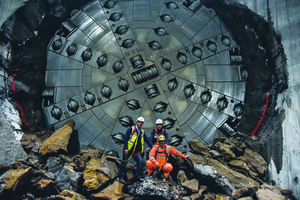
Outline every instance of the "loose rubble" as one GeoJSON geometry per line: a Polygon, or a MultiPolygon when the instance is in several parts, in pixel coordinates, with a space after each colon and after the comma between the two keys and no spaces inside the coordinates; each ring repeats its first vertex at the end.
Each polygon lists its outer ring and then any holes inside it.
{"type": "Polygon", "coordinates": [[[127,184],[118,183],[118,172],[120,160],[116,152],[106,152],[91,146],[85,146],[76,152],[74,145],[74,136],[77,132],[73,130],[74,123],[71,119],[63,125],[61,129],[52,134],[40,134],[35,137],[24,135],[22,140],[24,149],[29,153],[27,158],[18,160],[10,165],[0,164],[0,199],[45,200],[60,200],[109,199],[113,200],[122,199],[130,200],[139,199],[190,200],[205,199],[230,200],[234,199],[243,200],[270,200],[278,199],[297,200],[293,192],[267,184],[264,180],[267,170],[267,164],[263,158],[248,145],[249,141],[255,142],[254,138],[238,133],[235,138],[215,138],[212,145],[203,146],[200,141],[193,139],[189,141],[190,152],[185,153],[191,156],[186,160],[175,157],[170,157],[170,162],[175,166],[168,180],[162,179],[162,173],[158,171],[148,176],[147,169],[143,169],[144,181],[135,183],[133,175],[135,168],[134,163],[128,163],[127,168],[127,184]],[[59,137],[59,143],[52,142],[59,137]],[[74,148],[69,148],[70,144],[74,148]]]}

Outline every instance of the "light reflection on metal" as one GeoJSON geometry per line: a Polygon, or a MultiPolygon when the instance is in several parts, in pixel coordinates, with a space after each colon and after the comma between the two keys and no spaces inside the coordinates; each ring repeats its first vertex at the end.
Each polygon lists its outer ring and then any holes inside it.
{"type": "Polygon", "coordinates": [[[91,49],[88,49],[84,51],[81,56],[83,61],[85,61],[83,62],[87,61],[91,59],[93,55],[91,49]]]}
{"type": "Polygon", "coordinates": [[[238,117],[242,115],[244,111],[244,106],[240,103],[238,104],[236,104],[233,109],[234,111],[234,115],[235,113],[236,117],[238,117]]]}
{"type": "Polygon", "coordinates": [[[172,15],[166,14],[162,15],[160,17],[163,22],[168,23],[172,22],[173,20],[174,19],[170,16],[172,15]]]}
{"type": "Polygon", "coordinates": [[[241,76],[244,81],[246,81],[248,77],[248,72],[246,70],[242,70],[242,72],[241,76]]]}
{"type": "Polygon", "coordinates": [[[112,137],[112,138],[116,144],[123,144],[124,142],[124,134],[120,133],[115,133],[117,134],[113,134],[112,137]]]}
{"type": "Polygon", "coordinates": [[[138,56],[135,56],[132,58],[130,60],[133,67],[134,68],[140,68],[144,66],[145,64],[145,63],[141,55],[136,55],[138,56]]]}
{"type": "Polygon", "coordinates": [[[201,59],[203,53],[201,49],[202,48],[196,47],[198,46],[193,46],[192,50],[192,54],[196,57],[200,59],[201,59]]]}
{"type": "Polygon", "coordinates": [[[97,61],[96,61],[99,68],[105,66],[107,64],[108,60],[106,54],[103,54],[105,55],[100,55],[102,56],[98,57],[97,61]]]}
{"type": "Polygon", "coordinates": [[[68,56],[70,56],[74,55],[77,51],[77,45],[75,44],[73,44],[69,46],[66,51],[67,51],[68,56]]]}
{"type": "Polygon", "coordinates": [[[132,47],[135,41],[132,39],[127,39],[123,41],[121,46],[127,49],[132,47]]]}
{"type": "Polygon", "coordinates": [[[71,111],[73,112],[76,113],[79,107],[79,106],[78,102],[73,99],[70,99],[67,106],[70,112],[71,111]]]}
{"type": "Polygon", "coordinates": [[[124,67],[122,60],[121,60],[119,61],[118,61],[114,64],[112,68],[113,68],[113,70],[115,73],[119,73],[121,70],[122,72],[122,70],[124,67]]]}
{"type": "Polygon", "coordinates": [[[176,3],[171,1],[171,2],[166,3],[167,8],[171,10],[175,10],[179,8],[177,4],[176,3]]]}
{"type": "Polygon", "coordinates": [[[177,59],[180,63],[185,64],[186,64],[188,59],[186,55],[186,54],[179,52],[177,55],[177,59]]]}
{"type": "Polygon", "coordinates": [[[62,41],[60,38],[56,40],[52,43],[52,46],[53,50],[59,50],[62,46],[62,41]]]}
{"type": "Polygon", "coordinates": [[[141,108],[141,107],[138,101],[134,99],[132,99],[127,101],[126,100],[126,104],[130,109],[134,110],[138,110],[137,109],[141,108]]]}
{"type": "Polygon", "coordinates": [[[148,44],[149,46],[152,50],[158,50],[162,49],[162,47],[159,42],[155,41],[152,41],[148,44]]]}
{"type": "Polygon", "coordinates": [[[221,129],[231,136],[233,136],[237,133],[235,131],[229,124],[225,123],[221,126],[221,129]]]}
{"type": "Polygon", "coordinates": [[[108,19],[114,22],[119,21],[121,19],[122,15],[122,14],[118,12],[114,12],[116,13],[111,14],[110,18],[108,19]]]}
{"type": "Polygon", "coordinates": [[[168,84],[168,88],[170,92],[174,90],[178,87],[178,82],[176,78],[172,78],[174,79],[169,80],[168,84]]]}
{"type": "Polygon", "coordinates": [[[217,49],[217,46],[215,42],[209,41],[208,41],[206,46],[207,46],[208,49],[213,52],[216,53],[217,49]]]}
{"type": "Polygon", "coordinates": [[[181,145],[183,138],[184,137],[177,135],[175,135],[171,137],[169,143],[170,145],[176,147],[180,145],[181,145]]]}
{"type": "Polygon", "coordinates": [[[122,78],[120,78],[118,83],[118,87],[122,90],[126,92],[128,90],[129,86],[129,85],[128,81],[122,78]]]}
{"type": "Polygon", "coordinates": [[[153,110],[156,112],[161,113],[165,111],[167,109],[168,105],[169,104],[162,102],[160,102],[155,105],[153,110]]]}
{"type": "Polygon", "coordinates": [[[119,118],[119,122],[123,125],[121,126],[129,127],[134,125],[132,118],[128,116],[123,116],[119,118]]]}
{"type": "Polygon", "coordinates": [[[222,43],[223,44],[228,47],[230,47],[231,43],[231,40],[228,36],[222,35],[221,41],[222,43]]]}
{"type": "Polygon", "coordinates": [[[204,91],[206,92],[202,92],[200,98],[202,103],[204,104],[208,103],[211,99],[212,96],[210,92],[208,91],[204,91]]]}
{"type": "Polygon", "coordinates": [[[84,99],[86,104],[88,104],[92,106],[93,106],[94,103],[96,99],[94,94],[90,93],[91,92],[86,92],[84,99]]]}
{"type": "Polygon", "coordinates": [[[116,33],[120,35],[122,35],[126,33],[128,31],[129,27],[124,25],[121,25],[116,28],[116,33]]]}
{"type": "Polygon", "coordinates": [[[159,27],[155,29],[154,30],[156,34],[156,35],[161,36],[169,35],[168,34],[166,29],[162,27],[159,27]]]}
{"type": "Polygon", "coordinates": [[[154,83],[153,85],[150,85],[148,86],[144,89],[146,93],[149,98],[153,98],[157,96],[158,96],[159,92],[157,87],[154,83]]]}
{"type": "Polygon", "coordinates": [[[159,76],[158,70],[156,69],[155,65],[152,65],[144,69],[139,70],[139,71],[132,73],[132,77],[134,81],[136,84],[140,84],[157,77],[159,76]]]}
{"type": "Polygon", "coordinates": [[[188,85],[187,85],[184,90],[185,97],[188,98],[192,96],[195,92],[195,89],[192,83],[188,85]]]}
{"type": "Polygon", "coordinates": [[[172,67],[172,64],[170,60],[163,58],[161,62],[161,65],[165,70],[170,71],[172,67]]]}
{"type": "Polygon", "coordinates": [[[116,4],[116,2],[112,0],[107,1],[105,2],[103,7],[107,8],[108,9],[114,8],[114,7],[116,4]]]}
{"type": "Polygon", "coordinates": [[[175,122],[176,121],[170,118],[166,118],[168,119],[163,120],[163,128],[166,129],[170,129],[174,126],[175,122]]]}
{"type": "Polygon", "coordinates": [[[101,92],[102,96],[103,96],[109,99],[111,96],[112,92],[111,88],[105,85],[103,85],[101,89],[101,92]]]}
{"type": "Polygon", "coordinates": [[[224,96],[220,98],[219,98],[217,102],[217,106],[220,112],[221,111],[223,110],[227,107],[228,103],[228,102],[225,96],[224,96]]]}
{"type": "Polygon", "coordinates": [[[51,111],[51,113],[52,117],[56,119],[56,120],[60,120],[60,119],[62,115],[62,111],[59,107],[55,106],[54,105],[51,111]]]}

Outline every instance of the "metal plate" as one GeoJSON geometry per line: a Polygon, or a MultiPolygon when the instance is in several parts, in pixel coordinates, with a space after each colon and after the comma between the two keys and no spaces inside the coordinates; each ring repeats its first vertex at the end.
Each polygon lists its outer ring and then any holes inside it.
{"type": "Polygon", "coordinates": [[[146,119],[143,127],[148,135],[155,126],[155,119],[161,118],[171,137],[171,144],[183,151],[188,151],[188,141],[193,138],[198,139],[204,144],[211,144],[214,137],[227,136],[222,129],[223,124],[231,125],[230,121],[234,121],[233,127],[242,118],[246,81],[241,79],[241,63],[231,61],[230,49],[239,49],[231,33],[214,11],[203,6],[186,8],[180,0],[166,1],[130,0],[123,2],[109,0],[99,1],[95,0],[78,10],[72,12],[72,17],[64,23],[64,27],[69,27],[70,33],[65,37],[54,35],[48,46],[48,61],[46,75],[47,90],[53,91],[53,96],[44,96],[45,100],[53,99],[53,105],[44,105],[43,115],[48,126],[53,124],[57,130],[67,119],[73,119],[79,134],[80,145],[92,144],[98,148],[121,152],[122,146],[120,141],[127,128],[135,123],[137,117],[142,116],[146,119]]]}

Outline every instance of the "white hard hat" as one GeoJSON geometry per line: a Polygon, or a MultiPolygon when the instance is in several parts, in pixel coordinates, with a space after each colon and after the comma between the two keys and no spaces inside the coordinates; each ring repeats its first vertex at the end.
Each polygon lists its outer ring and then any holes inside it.
{"type": "Polygon", "coordinates": [[[142,117],[138,117],[136,121],[144,122],[144,118],[142,117]]]}
{"type": "Polygon", "coordinates": [[[156,124],[163,124],[163,121],[161,119],[157,119],[156,122],[156,124]]]}

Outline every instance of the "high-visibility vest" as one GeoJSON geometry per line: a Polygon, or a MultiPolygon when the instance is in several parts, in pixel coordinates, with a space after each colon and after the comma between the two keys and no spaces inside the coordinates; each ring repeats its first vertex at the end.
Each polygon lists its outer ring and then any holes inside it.
{"type": "MultiPolygon", "coordinates": [[[[128,142],[128,151],[130,151],[134,145],[134,144],[138,139],[139,136],[135,126],[132,126],[132,132],[130,138],[128,142]]],[[[141,146],[142,148],[141,153],[143,153],[144,149],[144,131],[145,130],[141,129],[142,130],[141,137],[141,146]]]]}
{"type": "Polygon", "coordinates": [[[158,146],[155,146],[156,150],[155,152],[155,156],[154,156],[157,161],[157,159],[161,160],[164,159],[164,161],[168,161],[168,159],[170,151],[170,147],[168,144],[166,148],[162,148],[158,146]],[[162,149],[165,151],[161,152],[157,152],[160,150],[162,149]]]}

